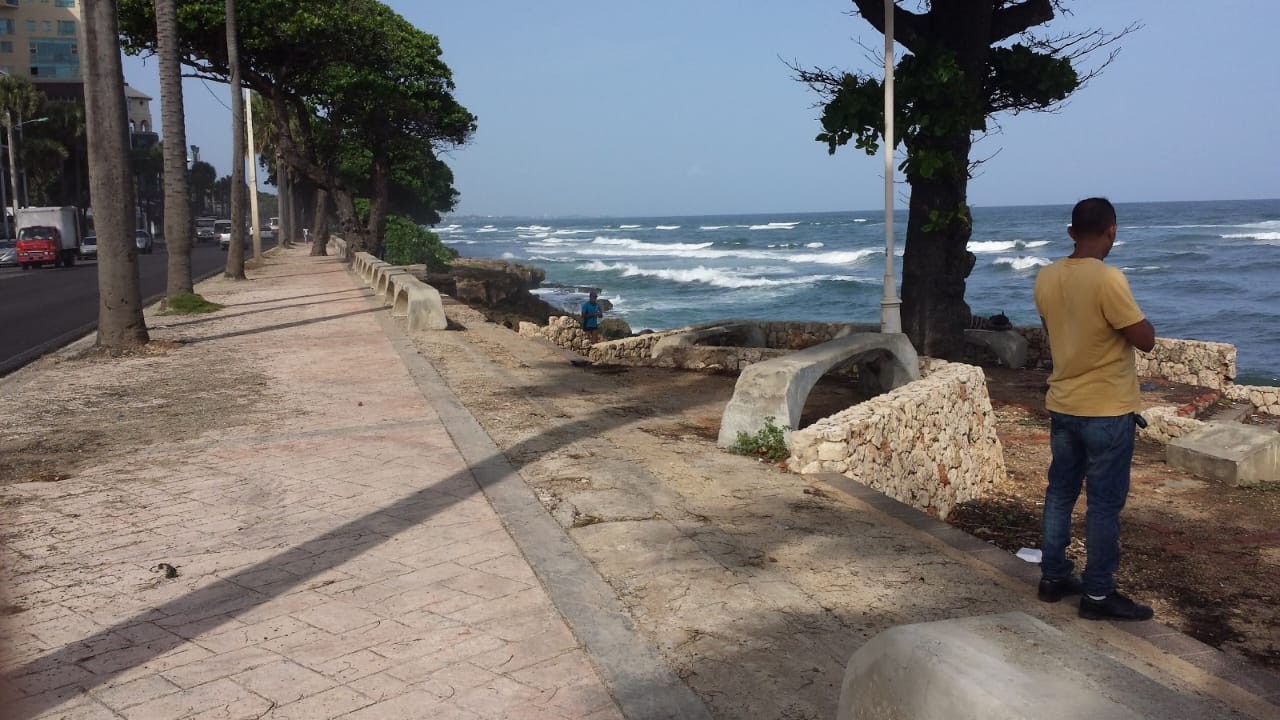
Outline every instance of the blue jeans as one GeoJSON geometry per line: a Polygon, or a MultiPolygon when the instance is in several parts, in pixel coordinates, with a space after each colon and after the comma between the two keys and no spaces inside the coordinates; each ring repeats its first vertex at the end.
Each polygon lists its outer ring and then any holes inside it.
{"type": "Polygon", "coordinates": [[[1114,576],[1120,561],[1119,537],[1120,529],[1119,515],[1127,500],[1135,436],[1134,414],[1111,417],[1084,417],[1051,412],[1051,443],[1052,460],[1049,468],[1042,529],[1042,576],[1051,579],[1068,578],[1075,568],[1065,555],[1071,533],[1071,513],[1084,485],[1087,499],[1086,528],[1085,536],[1087,560],[1081,579],[1084,593],[1095,596],[1105,596],[1115,589],[1114,576]]]}

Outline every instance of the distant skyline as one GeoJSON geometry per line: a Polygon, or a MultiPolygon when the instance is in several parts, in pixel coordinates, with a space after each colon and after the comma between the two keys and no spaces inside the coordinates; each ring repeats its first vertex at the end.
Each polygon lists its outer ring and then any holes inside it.
{"type": "MultiPolygon", "coordinates": [[[[785,62],[882,74],[866,47],[882,47],[883,39],[842,0],[806,0],[785,4],[701,0],[698,4],[669,0],[623,5],[582,0],[426,4],[411,0],[386,3],[416,26],[438,36],[457,85],[456,97],[480,119],[474,141],[446,156],[462,198],[455,214],[523,216],[645,216],[867,210],[883,205],[881,160],[846,147],[832,157],[813,138],[819,131],[817,97],[793,79],[785,62]]],[[[968,186],[973,205],[1067,204],[1088,195],[1106,195],[1118,202],[1280,198],[1280,134],[1274,128],[1280,111],[1280,56],[1272,51],[1271,30],[1280,24],[1280,5],[1260,0],[1228,0],[1212,4],[1131,0],[1113,3],[1069,3],[1075,14],[1049,24],[1055,32],[1096,26],[1113,31],[1137,21],[1145,27],[1124,39],[1117,61],[1057,112],[999,116],[1000,131],[976,144],[974,158],[988,157],[968,186]]],[[[201,146],[201,157],[227,175],[230,150],[228,87],[189,79],[184,83],[189,143],[201,146]]],[[[126,80],[155,99],[152,110],[159,127],[159,93],[155,59],[126,58],[126,80]]],[[[897,201],[904,204],[910,188],[900,181],[897,201]]]]}

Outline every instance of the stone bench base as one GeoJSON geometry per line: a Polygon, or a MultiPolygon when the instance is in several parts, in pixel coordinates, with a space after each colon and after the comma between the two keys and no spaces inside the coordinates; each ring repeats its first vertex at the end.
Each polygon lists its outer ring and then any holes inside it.
{"type": "Polygon", "coordinates": [[[1034,718],[1038,720],[1123,720],[1221,717],[1222,711],[1197,698],[1174,691],[1101,654],[1060,631],[1023,613],[1016,612],[896,627],[878,634],[854,653],[847,666],[836,716],[838,720],[1005,720],[1034,718]]]}
{"type": "Polygon", "coordinates": [[[1208,422],[1198,429],[1171,441],[1166,449],[1166,460],[1169,465],[1196,475],[1229,483],[1235,486],[1280,483],[1280,434],[1270,428],[1227,422],[1208,422]]]}

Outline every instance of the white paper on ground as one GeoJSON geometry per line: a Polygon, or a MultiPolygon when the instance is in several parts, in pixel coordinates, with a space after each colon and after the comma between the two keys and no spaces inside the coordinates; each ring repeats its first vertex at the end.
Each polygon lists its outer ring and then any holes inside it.
{"type": "Polygon", "coordinates": [[[1039,549],[1023,547],[1017,551],[1016,556],[1017,557],[1022,560],[1031,563],[1040,563],[1042,558],[1042,551],[1039,549]]]}

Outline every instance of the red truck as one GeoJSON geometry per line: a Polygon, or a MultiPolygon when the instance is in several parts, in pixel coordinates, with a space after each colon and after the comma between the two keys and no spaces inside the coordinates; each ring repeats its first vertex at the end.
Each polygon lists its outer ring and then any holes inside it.
{"type": "Polygon", "coordinates": [[[79,211],[73,206],[38,208],[19,208],[18,215],[17,261],[23,270],[49,263],[55,266],[72,267],[79,252],[82,232],[79,211]]]}

